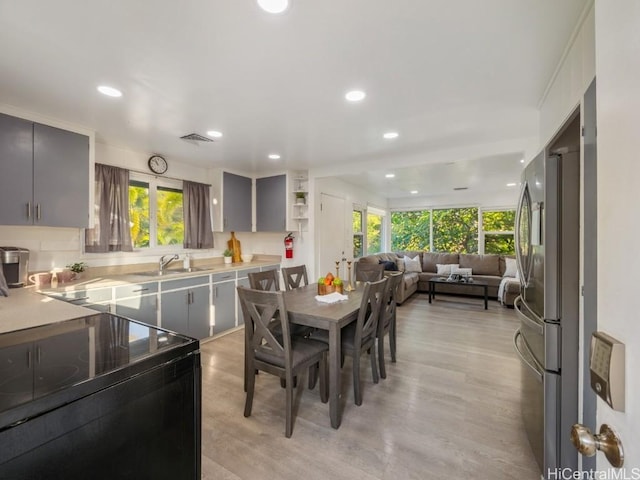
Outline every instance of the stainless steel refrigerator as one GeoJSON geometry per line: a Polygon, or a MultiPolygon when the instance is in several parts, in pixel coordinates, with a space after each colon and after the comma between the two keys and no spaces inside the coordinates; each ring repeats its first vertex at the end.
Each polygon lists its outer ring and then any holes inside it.
{"type": "Polygon", "coordinates": [[[516,254],[522,293],[514,302],[519,321],[519,327],[515,334],[514,345],[522,366],[522,414],[529,441],[544,478],[557,478],[557,469],[568,468],[577,470],[578,464],[577,453],[569,438],[571,426],[578,421],[578,360],[579,306],[579,205],[580,197],[579,152],[567,152],[551,155],[541,152],[525,169],[522,175],[522,187],[516,217],[516,254]]]}

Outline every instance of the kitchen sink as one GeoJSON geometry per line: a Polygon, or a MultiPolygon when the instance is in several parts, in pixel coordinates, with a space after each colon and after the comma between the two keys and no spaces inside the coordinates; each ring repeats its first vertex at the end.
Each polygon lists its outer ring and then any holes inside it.
{"type": "Polygon", "coordinates": [[[190,273],[208,270],[210,270],[206,268],[202,268],[193,267],[189,268],[169,269],[163,271],[157,270],[152,271],[136,272],[135,275],[150,276],[155,277],[164,276],[168,276],[176,274],[190,273]]]}

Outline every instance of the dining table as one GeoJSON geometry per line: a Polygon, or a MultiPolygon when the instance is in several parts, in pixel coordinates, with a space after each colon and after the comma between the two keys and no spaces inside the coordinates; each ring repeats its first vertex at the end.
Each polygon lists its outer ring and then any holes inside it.
{"type": "Polygon", "coordinates": [[[364,288],[358,285],[355,290],[343,293],[349,298],[335,303],[325,303],[315,299],[318,292],[316,283],[284,292],[284,298],[289,317],[291,323],[313,327],[329,331],[329,401],[331,426],[337,429],[340,425],[341,416],[340,409],[341,381],[341,328],[356,320],[359,312],[364,288]]]}

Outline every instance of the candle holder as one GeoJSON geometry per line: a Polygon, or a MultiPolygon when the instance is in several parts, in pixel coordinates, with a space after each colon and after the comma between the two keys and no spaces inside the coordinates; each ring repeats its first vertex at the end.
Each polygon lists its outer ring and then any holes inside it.
{"type": "Polygon", "coordinates": [[[340,278],[340,261],[335,261],[336,267],[336,275],[334,275],[338,278],[340,278]]]}
{"type": "Polygon", "coordinates": [[[351,267],[352,261],[347,261],[348,277],[348,283],[345,289],[349,292],[355,290],[352,285],[351,282],[351,267]]]}

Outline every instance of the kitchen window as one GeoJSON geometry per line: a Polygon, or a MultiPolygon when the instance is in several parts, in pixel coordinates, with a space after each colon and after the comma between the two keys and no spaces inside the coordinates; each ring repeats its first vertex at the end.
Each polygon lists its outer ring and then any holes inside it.
{"type": "Polygon", "coordinates": [[[131,173],[131,178],[129,184],[129,204],[131,235],[134,248],[182,247],[184,239],[183,194],[181,181],[162,178],[151,178],[146,175],[131,173]]]}
{"type": "Polygon", "coordinates": [[[354,206],[352,221],[353,241],[353,258],[359,258],[363,256],[364,252],[364,245],[363,222],[363,212],[361,208],[354,206]]]}
{"type": "Polygon", "coordinates": [[[482,231],[484,247],[484,253],[491,254],[515,255],[514,227],[515,223],[515,209],[506,209],[502,210],[482,211],[482,231]]]}
{"type": "Polygon", "coordinates": [[[368,207],[367,212],[367,220],[366,251],[368,255],[382,252],[384,244],[383,240],[385,231],[384,227],[385,211],[377,209],[373,207],[368,207]]]}

